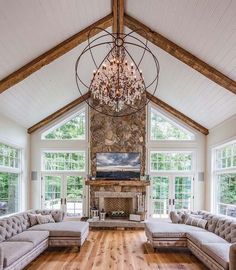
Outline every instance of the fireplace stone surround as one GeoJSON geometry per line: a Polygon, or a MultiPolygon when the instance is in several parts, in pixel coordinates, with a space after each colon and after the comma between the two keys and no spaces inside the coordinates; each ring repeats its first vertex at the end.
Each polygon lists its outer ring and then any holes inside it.
{"type": "MultiPolygon", "coordinates": [[[[84,183],[89,186],[90,202],[90,209],[96,207],[100,212],[103,208],[105,212],[120,211],[124,211],[127,217],[129,216],[129,214],[138,212],[145,216],[146,212],[146,199],[147,187],[151,183],[148,181],[144,181],[138,180],[134,181],[110,180],[88,180],[84,183]]],[[[116,220],[108,218],[104,221],[98,221],[90,223],[90,227],[100,227],[120,227],[144,227],[135,222],[129,221],[128,218],[126,220],[116,220]]]]}

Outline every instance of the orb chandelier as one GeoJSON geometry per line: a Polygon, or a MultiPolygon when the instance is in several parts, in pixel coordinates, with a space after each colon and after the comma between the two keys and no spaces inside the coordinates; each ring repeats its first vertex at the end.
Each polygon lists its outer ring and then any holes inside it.
{"type": "Polygon", "coordinates": [[[134,31],[127,34],[121,33],[110,33],[106,30],[99,28],[92,28],[89,33],[87,45],[79,56],[75,64],[76,84],[81,96],[83,96],[83,90],[90,91],[92,97],[88,100],[84,100],[89,106],[98,112],[113,117],[119,117],[131,115],[143,109],[149,102],[146,97],[146,91],[154,95],[157,89],[159,74],[159,63],[156,57],[149,48],[147,39],[144,41],[138,38],[134,31]],[[153,64],[153,78],[147,83],[144,78],[143,73],[141,69],[145,55],[148,54],[153,64]],[[94,67],[93,74],[91,70],[91,79],[88,83],[81,77],[83,66],[86,60],[82,59],[87,55],[91,57],[94,67]],[[99,49],[101,55],[101,46],[104,53],[101,62],[96,61],[96,53],[99,49]],[[102,32],[100,36],[91,40],[91,34],[94,29],[98,30],[102,32]],[[131,51],[135,51],[136,58],[132,55],[131,51]]]}

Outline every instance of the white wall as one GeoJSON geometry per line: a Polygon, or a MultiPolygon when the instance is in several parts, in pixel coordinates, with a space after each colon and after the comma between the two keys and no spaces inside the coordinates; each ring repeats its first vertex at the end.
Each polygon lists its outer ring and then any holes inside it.
{"type": "Polygon", "coordinates": [[[16,147],[22,149],[22,179],[21,206],[21,210],[23,211],[29,208],[29,200],[28,195],[30,191],[29,170],[29,150],[30,146],[29,141],[29,136],[27,133],[27,129],[21,126],[15,122],[6,117],[2,115],[0,115],[0,142],[8,144],[16,147]]]}
{"type": "Polygon", "coordinates": [[[236,115],[234,115],[234,116],[215,127],[209,130],[209,134],[207,137],[207,141],[206,156],[207,160],[206,165],[206,194],[205,198],[206,202],[206,209],[210,211],[214,210],[213,209],[213,196],[212,196],[214,191],[212,187],[212,160],[211,156],[212,150],[213,148],[236,139],[236,115]]]}

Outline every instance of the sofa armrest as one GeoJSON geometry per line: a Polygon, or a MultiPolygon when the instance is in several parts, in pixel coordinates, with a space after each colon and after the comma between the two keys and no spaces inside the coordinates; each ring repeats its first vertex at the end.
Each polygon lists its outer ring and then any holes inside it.
{"type": "Polygon", "coordinates": [[[229,262],[229,270],[236,270],[236,243],[233,243],[230,247],[229,262]]]}
{"type": "Polygon", "coordinates": [[[3,258],[4,260],[3,250],[0,244],[0,270],[3,270],[3,258]]]}

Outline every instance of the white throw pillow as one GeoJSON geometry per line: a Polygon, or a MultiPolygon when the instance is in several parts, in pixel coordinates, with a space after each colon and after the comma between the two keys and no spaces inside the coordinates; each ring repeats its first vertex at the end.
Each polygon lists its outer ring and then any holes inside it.
{"type": "Polygon", "coordinates": [[[41,215],[41,214],[37,216],[37,220],[39,224],[54,223],[55,223],[55,221],[52,216],[53,215],[48,214],[50,215],[41,215]]]}
{"type": "Polygon", "coordinates": [[[198,218],[188,214],[186,214],[185,220],[185,224],[187,225],[196,226],[202,228],[204,228],[204,230],[207,224],[207,220],[200,218],[198,218]]]}

